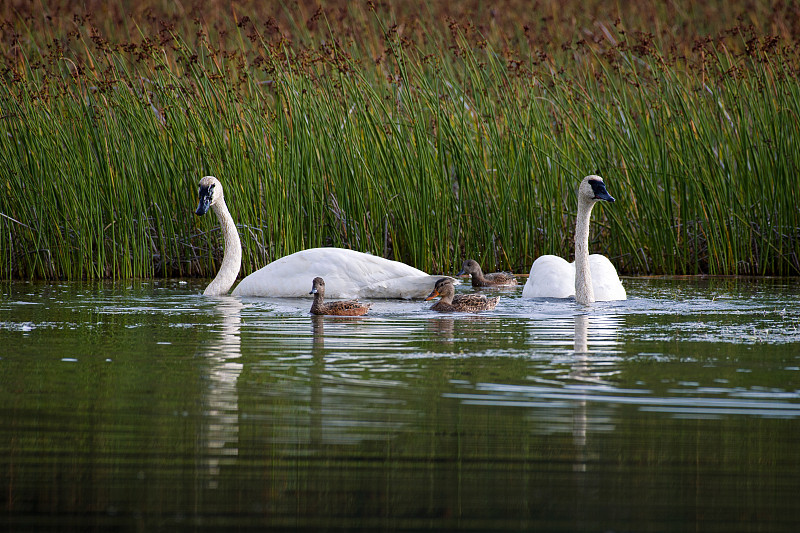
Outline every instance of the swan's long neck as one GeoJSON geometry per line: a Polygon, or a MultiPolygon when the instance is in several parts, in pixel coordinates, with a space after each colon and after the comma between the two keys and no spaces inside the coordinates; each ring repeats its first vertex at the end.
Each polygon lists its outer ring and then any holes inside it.
{"type": "Polygon", "coordinates": [[[588,242],[591,212],[594,202],[580,199],[578,205],[578,211],[576,224],[575,241],[575,292],[576,302],[580,304],[589,304],[595,302],[589,260],[588,242]]]}
{"type": "Polygon", "coordinates": [[[238,276],[241,266],[242,249],[239,235],[234,222],[223,199],[221,198],[211,206],[218,217],[223,234],[224,246],[224,254],[222,263],[216,276],[205,290],[203,294],[213,296],[225,294],[229,291],[238,276]]]}

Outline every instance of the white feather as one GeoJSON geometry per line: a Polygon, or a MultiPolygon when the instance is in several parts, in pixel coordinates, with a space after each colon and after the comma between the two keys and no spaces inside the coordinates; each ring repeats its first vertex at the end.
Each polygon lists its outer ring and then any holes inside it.
{"type": "MultiPolygon", "coordinates": [[[[575,296],[575,263],[553,255],[544,255],[536,259],[532,266],[529,277],[523,289],[523,298],[567,298],[575,296]]],[[[599,254],[590,254],[589,259],[593,287],[596,301],[610,301],[627,299],[626,292],[619,279],[615,268],[608,258],[599,254]]]]}
{"type": "Polygon", "coordinates": [[[314,248],[301,251],[279,259],[244,278],[234,290],[232,295],[241,296],[284,297],[307,297],[311,286],[311,281],[316,277],[322,277],[326,284],[326,297],[337,298],[423,298],[429,294],[436,282],[442,276],[433,276],[403,263],[352,250],[339,248],[314,248]]]}

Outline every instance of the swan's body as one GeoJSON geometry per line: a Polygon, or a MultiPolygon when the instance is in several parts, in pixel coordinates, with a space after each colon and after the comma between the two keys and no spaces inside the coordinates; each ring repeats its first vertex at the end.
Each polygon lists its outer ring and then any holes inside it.
{"type": "Polygon", "coordinates": [[[472,287],[503,287],[516,286],[518,283],[516,279],[512,274],[505,272],[497,272],[488,274],[484,274],[479,264],[471,259],[467,259],[462,266],[462,270],[456,275],[471,274],[472,287]]]}
{"type": "Polygon", "coordinates": [[[232,295],[245,296],[295,297],[307,294],[308,280],[318,276],[327,279],[329,297],[338,298],[425,298],[438,278],[402,263],[347,249],[337,248],[314,248],[297,252],[277,260],[244,278],[234,290],[232,295]]]}
{"type": "Polygon", "coordinates": [[[626,300],[627,296],[613,264],[604,256],[597,254],[589,255],[588,250],[589,225],[592,208],[597,201],[603,200],[611,202],[616,201],[606,191],[602,178],[592,175],[584,178],[578,190],[578,209],[575,238],[575,262],[570,263],[560,257],[551,255],[540,256],[533,264],[527,281],[523,290],[523,297],[530,298],[548,297],[555,298],[567,298],[575,295],[577,303],[586,304],[596,301],[626,300]]]}
{"type": "Polygon", "coordinates": [[[310,293],[314,295],[314,299],[311,308],[311,313],[317,315],[359,316],[366,314],[372,304],[363,304],[355,300],[324,302],[325,290],[325,283],[322,277],[315,277],[312,283],[312,289],[310,293]]]}
{"type": "Polygon", "coordinates": [[[478,294],[469,294],[455,295],[455,290],[452,278],[441,278],[436,284],[433,291],[429,294],[426,300],[430,300],[438,296],[442,298],[431,307],[432,310],[442,312],[477,312],[485,310],[493,310],[499,302],[499,296],[491,298],[478,294]]]}
{"type": "MultiPolygon", "coordinates": [[[[279,297],[308,297],[308,281],[318,277],[326,278],[328,286],[328,295],[334,298],[425,298],[439,278],[402,263],[351,250],[339,248],[315,248],[298,252],[277,260],[244,278],[232,292],[236,296],[279,297]]],[[[211,208],[219,219],[225,245],[223,261],[216,277],[205,290],[205,295],[219,295],[227,293],[235,282],[241,266],[241,244],[236,227],[224,201],[222,186],[218,180],[211,175],[200,179],[198,215],[203,215],[211,208]]]]}
{"type": "MultiPolygon", "coordinates": [[[[533,264],[528,280],[523,290],[523,297],[530,298],[548,297],[553,298],[568,298],[576,295],[575,273],[576,269],[575,262],[571,263],[560,257],[552,255],[540,256],[533,264]]],[[[624,288],[620,282],[615,268],[608,258],[599,254],[590,254],[589,258],[592,286],[596,301],[625,300],[626,296],[624,288]]]]}

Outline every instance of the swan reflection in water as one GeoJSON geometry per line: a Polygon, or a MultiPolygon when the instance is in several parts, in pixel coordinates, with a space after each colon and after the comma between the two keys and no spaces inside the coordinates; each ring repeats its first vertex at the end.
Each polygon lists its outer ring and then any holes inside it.
{"type": "Polygon", "coordinates": [[[584,354],[588,353],[588,325],[589,323],[588,316],[584,314],[579,314],[574,316],[574,351],[575,355],[584,354]]]}
{"type": "MultiPolygon", "coordinates": [[[[619,320],[618,316],[592,316],[593,328],[590,336],[590,317],[586,314],[575,314],[574,319],[574,335],[573,354],[574,360],[569,375],[570,379],[577,382],[587,384],[583,386],[576,386],[572,428],[573,441],[579,451],[573,467],[575,471],[585,472],[588,456],[586,449],[588,432],[590,424],[587,395],[599,386],[604,387],[614,386],[603,376],[592,370],[598,366],[598,361],[592,361],[593,353],[588,346],[591,337],[595,344],[612,345],[617,344],[616,337],[619,320]]],[[[595,415],[592,421],[596,426],[602,425],[601,418],[595,415]]]]}
{"type": "Polygon", "coordinates": [[[240,333],[242,304],[236,297],[217,297],[215,309],[220,316],[219,335],[200,348],[199,355],[207,361],[206,390],[204,396],[203,425],[200,432],[201,454],[207,474],[207,488],[217,488],[220,469],[223,464],[233,464],[238,456],[239,438],[239,414],[237,382],[243,366],[238,360],[241,356],[241,340],[240,333]]]}
{"type": "MultiPolygon", "coordinates": [[[[585,379],[589,372],[588,359],[589,355],[588,346],[588,316],[584,314],[576,314],[574,318],[574,351],[575,361],[570,376],[578,380],[585,379]]],[[[573,417],[573,441],[580,450],[584,450],[586,445],[588,422],[586,399],[579,399],[573,417]]],[[[581,453],[573,467],[577,471],[586,471],[585,453],[581,453]]]]}

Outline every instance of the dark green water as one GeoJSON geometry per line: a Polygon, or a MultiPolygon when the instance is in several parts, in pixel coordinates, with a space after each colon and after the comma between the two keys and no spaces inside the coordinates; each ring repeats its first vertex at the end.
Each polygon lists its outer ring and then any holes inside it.
{"type": "Polygon", "coordinates": [[[174,282],[102,284],[0,284],[0,522],[6,531],[413,530],[446,531],[800,531],[800,285],[797,280],[632,280],[625,280],[630,300],[582,308],[573,302],[521,300],[521,289],[505,292],[496,312],[476,315],[436,316],[421,302],[377,301],[365,318],[310,317],[306,300],[246,300],[200,297],[201,285],[174,282]]]}

